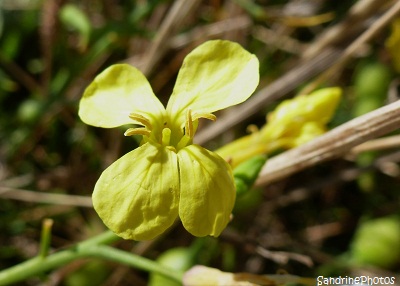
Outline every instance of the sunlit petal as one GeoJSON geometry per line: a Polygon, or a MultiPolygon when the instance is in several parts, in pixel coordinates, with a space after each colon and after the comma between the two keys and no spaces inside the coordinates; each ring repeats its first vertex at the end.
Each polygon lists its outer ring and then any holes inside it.
{"type": "Polygon", "coordinates": [[[179,214],[185,228],[191,233],[196,236],[205,236],[207,235],[218,236],[229,222],[230,215],[233,208],[236,194],[231,168],[220,156],[201,147],[196,145],[191,145],[179,151],[178,155],[180,175],[180,188],[181,192],[179,208],[179,214]]]}
{"type": "Polygon", "coordinates": [[[186,57],[181,68],[171,97],[167,106],[167,112],[174,123],[184,123],[187,109],[191,108],[194,119],[200,114],[208,114],[240,103],[244,101],[253,93],[259,82],[259,64],[257,58],[242,48],[239,44],[227,41],[219,40],[215,40],[206,42],[195,49],[186,57]]]}
{"type": "Polygon", "coordinates": [[[126,239],[143,240],[151,239],[160,234],[172,225],[178,214],[179,190],[179,175],[176,154],[160,145],[154,145],[147,143],[120,158],[104,171],[96,184],[93,195],[93,206],[105,224],[118,235],[126,239]]]}
{"type": "Polygon", "coordinates": [[[84,123],[94,126],[106,128],[110,128],[134,122],[128,115],[135,113],[142,115],[149,119],[152,124],[158,121],[163,121],[165,110],[162,104],[154,94],[149,83],[143,74],[138,69],[126,64],[117,64],[108,68],[98,75],[85,91],[79,106],[79,115],[84,123]]]}

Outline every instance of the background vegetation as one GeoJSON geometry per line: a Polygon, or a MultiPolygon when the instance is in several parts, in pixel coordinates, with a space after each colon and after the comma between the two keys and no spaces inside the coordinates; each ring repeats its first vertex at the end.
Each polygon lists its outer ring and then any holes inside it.
{"type": "MultiPolygon", "coordinates": [[[[33,257],[39,252],[42,220],[52,218],[51,251],[61,249],[103,232],[105,227],[92,208],[90,197],[94,185],[101,172],[112,162],[138,145],[131,137],[124,137],[122,129],[105,130],[85,126],[77,116],[78,102],[85,88],[97,74],[111,64],[125,62],[140,68],[147,76],[155,92],[164,103],[168,100],[178,70],[185,55],[197,45],[209,39],[221,38],[238,42],[260,59],[261,79],[258,95],[265,96],[265,103],[239,117],[241,122],[214,135],[208,126],[201,126],[198,140],[213,150],[244,134],[248,125],[262,126],[265,122],[265,115],[285,97],[290,97],[310,88],[310,82],[320,86],[340,86],[344,91],[344,98],[329,128],[334,128],[352,119],[398,99],[398,63],[387,42],[396,29],[392,25],[398,1],[262,0],[257,1],[243,0],[174,1],[158,0],[117,1],[109,0],[0,0],[0,269],[5,269],[33,257]],[[388,19],[384,18],[388,11],[394,12],[388,19]]],[[[193,238],[178,224],[162,237],[150,242],[117,241],[115,247],[155,260],[167,250],[185,247],[175,252],[178,262],[186,261],[182,268],[202,264],[229,272],[247,272],[257,274],[289,273],[305,277],[349,275],[354,276],[365,275],[383,277],[399,276],[400,256],[399,192],[400,180],[398,125],[359,142],[381,135],[391,135],[377,147],[371,143],[358,153],[347,148],[347,153],[283,177],[272,177],[238,200],[233,221],[219,238],[193,238]]],[[[20,285],[146,285],[150,277],[147,272],[106,260],[84,258],[76,260],[50,272],[22,281],[20,285]]],[[[228,110],[221,117],[233,121],[236,115],[228,110]]],[[[387,120],[397,120],[398,112],[387,120]]]]}

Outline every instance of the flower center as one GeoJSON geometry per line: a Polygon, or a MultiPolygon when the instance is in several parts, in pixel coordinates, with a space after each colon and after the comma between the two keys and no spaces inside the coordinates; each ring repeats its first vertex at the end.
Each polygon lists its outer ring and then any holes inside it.
{"type": "Polygon", "coordinates": [[[186,114],[185,123],[183,127],[182,125],[176,126],[172,122],[161,120],[152,123],[149,118],[137,113],[132,113],[128,116],[137,124],[144,127],[129,128],[124,134],[125,136],[142,135],[143,139],[142,144],[146,142],[154,142],[162,145],[175,152],[176,152],[188,145],[192,144],[194,135],[197,129],[198,121],[199,118],[205,118],[214,121],[216,120],[216,116],[210,113],[192,113],[191,109],[187,109],[186,114]]]}

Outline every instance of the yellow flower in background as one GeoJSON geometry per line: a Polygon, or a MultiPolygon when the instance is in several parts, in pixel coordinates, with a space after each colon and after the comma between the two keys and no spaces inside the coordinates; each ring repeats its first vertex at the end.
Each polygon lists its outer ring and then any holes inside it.
{"type": "Polygon", "coordinates": [[[251,134],[238,139],[226,145],[215,151],[220,156],[230,161],[232,166],[234,167],[254,156],[260,154],[269,154],[279,149],[290,149],[301,145],[326,132],[326,125],[332,118],[341,98],[342,90],[337,87],[330,87],[317,90],[308,95],[300,95],[292,99],[285,100],[281,103],[271,112],[267,116],[267,122],[261,129],[256,131],[251,134]]]}
{"type": "Polygon", "coordinates": [[[97,182],[92,196],[95,209],[107,227],[125,239],[143,240],[152,239],[170,227],[179,215],[184,227],[195,236],[218,236],[226,226],[235,201],[235,187],[231,169],[224,159],[212,152],[192,143],[200,118],[215,120],[214,112],[245,101],[254,92],[259,80],[258,61],[256,57],[245,50],[238,44],[228,41],[217,40],[204,43],[187,55],[179,72],[175,86],[166,108],[161,103],[155,95],[144,75],[134,67],[123,64],[113,65],[98,75],[86,90],[79,104],[79,115],[86,124],[106,128],[112,128],[127,124],[136,124],[142,127],[129,128],[124,135],[143,135],[141,146],[125,155],[115,162],[104,171],[97,182]]]}
{"type": "Polygon", "coordinates": [[[315,137],[314,135],[322,135],[326,130],[326,125],[331,119],[337,107],[341,97],[342,91],[339,87],[329,87],[320,89],[313,92],[308,95],[300,95],[292,99],[286,100],[279,104],[276,109],[268,114],[267,119],[268,124],[263,127],[260,131],[265,140],[275,141],[280,140],[286,140],[282,145],[286,148],[292,148],[298,146],[315,137]],[[309,140],[299,140],[299,138],[304,138],[309,136],[309,140]]]}
{"type": "Polygon", "coordinates": [[[400,72],[400,18],[397,18],[393,20],[391,27],[391,32],[390,36],[386,39],[385,45],[387,48],[391,56],[393,61],[392,62],[394,67],[397,72],[400,72]]]}

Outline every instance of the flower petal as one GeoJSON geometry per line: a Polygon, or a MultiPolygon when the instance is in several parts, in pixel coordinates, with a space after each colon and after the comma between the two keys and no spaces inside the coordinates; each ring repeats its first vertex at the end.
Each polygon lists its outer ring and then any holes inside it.
{"type": "Polygon", "coordinates": [[[108,68],[98,75],[85,91],[79,106],[79,115],[84,123],[94,126],[107,128],[111,128],[134,122],[128,117],[132,113],[136,113],[144,116],[150,119],[151,123],[157,122],[156,118],[164,118],[165,108],[153,92],[150,85],[145,77],[138,69],[126,64],[117,64],[108,68]]]}
{"type": "Polygon", "coordinates": [[[122,157],[104,171],[96,184],[93,194],[93,206],[105,224],[118,235],[126,239],[143,240],[151,239],[163,232],[172,225],[178,214],[179,192],[179,178],[176,154],[162,146],[147,143],[122,157]]]}
{"type": "Polygon", "coordinates": [[[218,236],[229,222],[231,212],[234,205],[236,193],[231,168],[220,156],[197,145],[191,145],[182,149],[178,153],[178,158],[180,174],[180,193],[179,214],[185,228],[191,233],[196,236],[205,236],[207,235],[218,236]]]}
{"type": "Polygon", "coordinates": [[[167,106],[167,112],[175,124],[180,124],[184,123],[187,109],[190,108],[195,120],[197,115],[207,114],[238,104],[246,100],[253,93],[257,86],[259,81],[259,64],[257,58],[242,48],[239,44],[228,41],[218,40],[209,41],[199,46],[187,55],[179,72],[173,92],[167,106]]]}
{"type": "Polygon", "coordinates": [[[274,111],[268,114],[268,124],[263,127],[260,131],[265,141],[273,141],[285,137],[296,137],[301,131],[303,125],[309,122],[315,122],[323,126],[324,125],[331,120],[341,97],[342,91],[339,87],[329,87],[317,90],[308,95],[301,95],[294,98],[286,100],[279,104],[274,111]]]}

